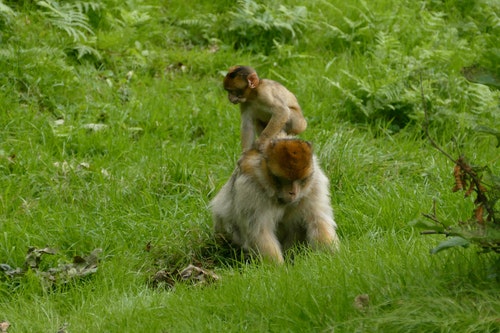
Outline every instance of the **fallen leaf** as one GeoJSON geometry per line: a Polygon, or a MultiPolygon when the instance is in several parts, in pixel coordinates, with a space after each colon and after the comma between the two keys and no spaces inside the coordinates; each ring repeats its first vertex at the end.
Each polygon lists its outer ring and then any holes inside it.
{"type": "Polygon", "coordinates": [[[2,333],[6,333],[9,327],[10,327],[10,323],[7,321],[3,321],[1,322],[0,323],[0,332],[2,333]]]}
{"type": "Polygon", "coordinates": [[[176,283],[184,281],[185,282],[189,282],[194,285],[200,285],[213,282],[219,279],[217,275],[211,271],[190,264],[185,268],[180,271],[175,271],[173,272],[165,270],[161,270],[156,273],[150,278],[149,282],[152,287],[156,288],[160,287],[164,287],[173,288],[176,283]]]}
{"type": "Polygon", "coordinates": [[[356,309],[361,312],[367,312],[369,307],[369,295],[367,294],[360,294],[355,297],[354,302],[353,304],[356,309]]]}
{"type": "Polygon", "coordinates": [[[24,272],[22,269],[18,268],[14,269],[10,266],[7,264],[0,264],[0,270],[4,272],[7,276],[11,278],[16,276],[20,276],[24,274],[24,272]]]}
{"type": "Polygon", "coordinates": [[[90,169],[90,164],[86,162],[82,162],[78,164],[77,169],[88,169],[86,170],[90,169]]]}
{"type": "Polygon", "coordinates": [[[172,273],[166,270],[161,270],[157,272],[150,278],[149,284],[154,288],[165,287],[170,288],[174,287],[176,281],[172,273]]]}
{"type": "Polygon", "coordinates": [[[194,284],[198,284],[215,281],[220,278],[213,272],[190,264],[189,266],[188,266],[179,273],[180,277],[184,280],[188,280],[194,282],[194,284]]]}
{"type": "Polygon", "coordinates": [[[71,279],[78,277],[84,277],[96,273],[98,269],[99,255],[103,249],[97,248],[88,255],[84,257],[78,256],[73,256],[73,263],[69,264],[61,265],[56,268],[49,269],[49,273],[51,273],[54,277],[58,277],[62,282],[67,282],[71,279]]]}
{"type": "Polygon", "coordinates": [[[68,323],[64,323],[58,330],[57,333],[65,333],[69,332],[67,330],[67,328],[69,325],[68,323]]]}
{"type": "Polygon", "coordinates": [[[100,123],[91,123],[83,125],[83,128],[89,130],[89,131],[98,132],[104,130],[108,128],[108,125],[100,123]]]}
{"type": "Polygon", "coordinates": [[[26,267],[32,268],[33,269],[37,269],[39,264],[40,264],[41,258],[44,254],[48,254],[53,255],[57,253],[57,250],[50,248],[36,249],[38,248],[33,247],[29,247],[27,257],[26,255],[25,263],[26,267]]]}

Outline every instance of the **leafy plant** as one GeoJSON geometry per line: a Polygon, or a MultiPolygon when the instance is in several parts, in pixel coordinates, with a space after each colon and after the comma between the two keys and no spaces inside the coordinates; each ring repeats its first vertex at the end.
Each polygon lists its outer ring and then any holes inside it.
{"type": "Polygon", "coordinates": [[[338,16],[333,18],[329,17],[325,17],[325,19],[318,22],[312,22],[316,29],[320,31],[324,31],[321,42],[333,49],[339,51],[353,53],[360,52],[364,52],[374,38],[377,31],[381,31],[380,23],[383,21],[375,15],[367,7],[365,2],[361,1],[359,7],[348,5],[346,9],[337,7],[342,4],[335,5],[331,3],[328,4],[338,16]]]}
{"type": "Polygon", "coordinates": [[[335,81],[325,78],[329,84],[339,90],[344,97],[341,114],[349,120],[355,122],[373,122],[380,120],[391,122],[394,131],[398,131],[410,122],[415,111],[415,106],[418,101],[418,92],[415,87],[416,81],[416,71],[419,62],[413,57],[404,55],[398,41],[381,32],[377,36],[376,44],[370,54],[371,60],[363,73],[353,73],[346,71],[341,71],[342,81],[335,81]]]}
{"type": "Polygon", "coordinates": [[[237,10],[229,12],[230,18],[228,28],[228,41],[232,43],[236,49],[244,48],[254,52],[261,52],[268,54],[274,46],[275,42],[281,44],[297,44],[304,28],[306,24],[307,14],[307,10],[304,6],[299,6],[288,8],[282,5],[276,6],[261,4],[251,0],[239,0],[237,10]]]}
{"type": "Polygon", "coordinates": [[[0,263],[0,274],[0,279],[5,279],[14,285],[14,282],[30,272],[39,278],[42,286],[48,289],[57,285],[65,284],[88,276],[96,273],[98,268],[99,256],[102,250],[98,248],[85,257],[77,256],[73,258],[72,263],[66,262],[55,265],[53,264],[42,262],[42,257],[46,255],[56,255],[58,251],[56,249],[48,248],[39,249],[34,247],[29,247],[23,267],[24,268],[13,268],[4,263],[0,263]]]}
{"type": "Polygon", "coordinates": [[[451,190],[454,192],[461,191],[465,192],[464,197],[467,198],[472,195],[475,195],[474,208],[470,218],[451,225],[440,220],[434,209],[432,213],[422,215],[430,221],[415,220],[412,225],[427,229],[421,234],[442,234],[449,238],[441,243],[430,252],[435,253],[445,249],[459,246],[466,247],[472,244],[476,244],[485,251],[492,251],[500,253],[500,221],[499,217],[500,211],[497,206],[498,201],[500,198],[500,178],[494,175],[489,174],[486,182],[482,180],[486,168],[475,167],[470,165],[462,155],[455,162],[454,174],[455,182],[455,187],[451,190]]]}
{"type": "Polygon", "coordinates": [[[61,81],[73,77],[74,69],[64,61],[66,55],[61,49],[43,45],[26,49],[18,46],[9,45],[0,51],[0,65],[7,69],[2,77],[0,77],[0,82],[15,90],[13,97],[18,99],[22,103],[26,105],[38,105],[41,109],[55,111],[58,104],[64,103],[66,96],[62,96],[56,93],[62,87],[53,84],[54,81],[61,81]]]}
{"type": "Polygon", "coordinates": [[[187,35],[187,39],[192,43],[196,45],[208,45],[221,43],[218,31],[220,29],[218,26],[221,20],[221,16],[209,13],[209,14],[198,15],[194,17],[187,19],[180,20],[177,24],[182,27],[185,31],[187,35]]]}
{"type": "Polygon", "coordinates": [[[283,5],[269,4],[264,4],[251,0],[239,0],[236,9],[219,15],[211,14],[204,14],[180,21],[179,25],[187,29],[189,40],[196,44],[207,44],[220,43],[233,48],[259,53],[269,54],[277,45],[290,44],[298,44],[300,38],[306,25],[307,19],[307,10],[303,5],[289,8],[283,5]]]}
{"type": "Polygon", "coordinates": [[[17,14],[12,8],[6,5],[1,1],[0,2],[0,27],[3,28],[11,23],[12,20],[17,14]]]}
{"type": "Polygon", "coordinates": [[[419,72],[426,72],[430,78],[427,83],[432,89],[427,100],[433,111],[432,115],[433,123],[443,129],[450,124],[458,123],[460,127],[470,128],[470,124],[478,124],[485,121],[496,123],[500,120],[498,110],[498,92],[481,85],[470,84],[456,73],[466,66],[464,62],[472,63],[478,60],[485,64],[490,64],[489,69],[495,73],[497,60],[494,43],[499,40],[486,33],[478,37],[480,24],[483,20],[494,32],[500,28],[490,11],[478,6],[467,31],[461,26],[449,28],[452,23],[442,12],[422,11],[415,17],[408,17],[407,20],[419,20],[424,28],[419,32],[410,33],[411,26],[397,26],[391,25],[398,13],[375,19],[373,15],[350,13],[350,21],[356,20],[356,27],[371,27],[368,31],[378,31],[363,39],[363,47],[356,47],[354,41],[362,37],[358,34],[368,34],[365,30],[341,28],[339,24],[327,28],[328,33],[349,47],[349,54],[356,52],[363,52],[369,59],[362,67],[355,63],[347,70],[341,70],[336,79],[325,77],[326,81],[343,97],[339,107],[341,116],[351,122],[376,124],[381,121],[391,124],[390,129],[394,132],[410,124],[420,124],[423,119],[419,95],[419,72]],[[425,33],[426,28],[429,31],[436,29],[442,31],[438,35],[425,33]],[[465,42],[465,36],[472,42],[465,42]]]}
{"type": "Polygon", "coordinates": [[[76,52],[78,60],[79,59],[86,55],[91,55],[97,58],[101,57],[99,53],[92,45],[95,44],[94,32],[89,22],[89,17],[83,12],[91,9],[96,10],[100,7],[97,3],[81,2],[60,4],[59,2],[52,0],[48,0],[44,1],[39,1],[37,4],[45,10],[41,12],[46,18],[50,24],[67,33],[68,36],[72,38],[73,42],[72,49],[76,52]]]}
{"type": "MultiPolygon", "coordinates": [[[[458,246],[466,247],[472,242],[487,251],[492,251],[500,253],[500,208],[497,204],[500,199],[500,177],[490,173],[488,168],[474,166],[469,163],[463,155],[455,159],[440,147],[430,135],[428,130],[429,124],[428,111],[424,104],[425,117],[424,130],[432,146],[455,163],[453,172],[455,183],[452,192],[463,191],[465,199],[475,194],[474,208],[470,218],[452,225],[442,222],[437,215],[434,206],[433,213],[422,215],[430,221],[414,220],[412,225],[427,229],[422,234],[443,234],[449,238],[430,251],[436,253],[442,250],[458,246]]],[[[498,131],[482,126],[477,129],[482,132],[495,135],[498,141],[498,131]]]]}

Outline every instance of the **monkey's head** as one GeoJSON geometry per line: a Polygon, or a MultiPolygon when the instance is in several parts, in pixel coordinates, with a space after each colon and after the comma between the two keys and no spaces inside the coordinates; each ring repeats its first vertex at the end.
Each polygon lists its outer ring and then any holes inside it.
{"type": "Polygon", "coordinates": [[[312,159],[312,145],[308,142],[300,139],[290,138],[283,139],[276,139],[270,142],[265,152],[268,168],[273,175],[293,181],[306,178],[313,172],[312,159]]]}
{"type": "Polygon", "coordinates": [[[244,103],[246,102],[253,89],[256,89],[259,83],[259,79],[254,69],[248,66],[234,66],[229,68],[228,72],[224,79],[223,84],[224,88],[228,93],[228,98],[232,104],[244,103]]]}
{"type": "Polygon", "coordinates": [[[278,202],[285,204],[294,202],[301,197],[301,192],[309,185],[308,181],[314,170],[312,145],[308,142],[303,140],[291,138],[285,139],[276,139],[269,144],[265,152],[266,163],[270,178],[277,190],[278,202]]]}

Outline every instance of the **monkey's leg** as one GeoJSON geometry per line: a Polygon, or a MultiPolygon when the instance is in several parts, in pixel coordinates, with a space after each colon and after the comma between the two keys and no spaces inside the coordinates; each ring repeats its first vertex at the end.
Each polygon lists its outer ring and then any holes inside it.
{"type": "Polygon", "coordinates": [[[293,135],[297,135],[305,131],[307,127],[307,123],[306,121],[300,113],[300,117],[292,112],[292,116],[290,120],[286,125],[285,128],[285,132],[288,134],[293,135]]]}
{"type": "Polygon", "coordinates": [[[335,251],[339,249],[339,239],[337,235],[335,227],[331,221],[326,220],[319,218],[321,219],[315,219],[307,224],[307,240],[313,247],[318,248],[329,248],[335,251]]]}
{"type": "Polygon", "coordinates": [[[262,230],[256,237],[254,241],[255,249],[262,257],[264,261],[268,261],[276,263],[283,263],[284,261],[282,252],[280,244],[276,237],[273,233],[268,230],[262,230]]]}

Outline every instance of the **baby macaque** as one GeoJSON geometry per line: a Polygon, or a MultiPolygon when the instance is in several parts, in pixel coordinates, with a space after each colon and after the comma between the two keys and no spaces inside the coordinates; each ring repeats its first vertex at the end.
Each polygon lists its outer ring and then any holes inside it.
{"type": "Polygon", "coordinates": [[[337,251],[339,244],[332,208],[330,204],[329,181],[318,165],[310,143],[293,137],[272,139],[264,152],[254,149],[244,152],[230,179],[210,203],[211,207],[216,235],[225,239],[247,251],[258,254],[266,261],[280,263],[284,261],[283,252],[297,243],[306,243],[315,248],[325,248],[337,251]]]}
{"type": "Polygon", "coordinates": [[[224,89],[228,92],[228,97],[231,103],[236,104],[240,104],[241,118],[241,142],[242,150],[246,151],[254,147],[263,152],[270,140],[278,135],[282,131],[293,136],[306,130],[307,124],[295,95],[278,82],[267,79],[260,79],[253,68],[246,66],[235,66],[230,68],[223,82],[224,89]],[[255,141],[256,135],[258,135],[257,141],[255,141]]]}

